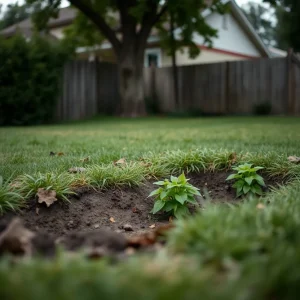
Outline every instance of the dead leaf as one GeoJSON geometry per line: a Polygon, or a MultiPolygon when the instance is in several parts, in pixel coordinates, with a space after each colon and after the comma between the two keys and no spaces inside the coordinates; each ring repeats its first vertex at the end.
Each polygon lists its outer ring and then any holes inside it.
{"type": "Polygon", "coordinates": [[[132,210],[133,213],[139,213],[139,209],[135,207],[133,207],[132,210]]]}
{"type": "Polygon", "coordinates": [[[39,207],[36,207],[36,214],[39,215],[39,207]]]}
{"type": "Polygon", "coordinates": [[[46,203],[47,207],[51,206],[56,200],[57,202],[56,193],[54,190],[46,190],[43,188],[39,188],[37,194],[36,194],[38,197],[38,203],[46,203]]]}
{"type": "Polygon", "coordinates": [[[294,156],[289,156],[288,159],[290,162],[298,164],[300,163],[300,157],[294,156]]]}
{"type": "Polygon", "coordinates": [[[114,162],[115,165],[121,165],[126,163],[126,159],[124,158],[123,158],[119,159],[119,160],[114,162]]]}
{"type": "Polygon", "coordinates": [[[50,151],[50,155],[49,153],[50,156],[55,156],[57,154],[54,152],[50,151]]]}
{"type": "Polygon", "coordinates": [[[70,173],[82,173],[86,171],[86,168],[80,167],[75,167],[71,168],[67,171],[70,173]]]}
{"type": "Polygon", "coordinates": [[[88,157],[80,159],[81,162],[88,162],[90,159],[90,157],[88,157]]]}
{"type": "Polygon", "coordinates": [[[109,220],[111,221],[109,222],[115,223],[116,222],[114,218],[112,216],[109,220]]]}
{"type": "Polygon", "coordinates": [[[236,152],[234,152],[230,154],[229,157],[229,165],[231,166],[236,163],[237,159],[237,155],[236,152]]]}
{"type": "Polygon", "coordinates": [[[58,152],[57,155],[59,156],[63,156],[65,154],[62,152],[58,152]]]}
{"type": "Polygon", "coordinates": [[[261,203],[258,203],[256,207],[258,209],[264,209],[265,207],[265,205],[261,203]]]}
{"type": "Polygon", "coordinates": [[[156,227],[156,224],[153,224],[148,227],[152,229],[156,227]]]}
{"type": "Polygon", "coordinates": [[[28,256],[32,254],[32,244],[31,242],[35,235],[34,233],[24,227],[20,218],[14,218],[0,236],[0,253],[6,252],[18,255],[26,255],[28,256]]]}

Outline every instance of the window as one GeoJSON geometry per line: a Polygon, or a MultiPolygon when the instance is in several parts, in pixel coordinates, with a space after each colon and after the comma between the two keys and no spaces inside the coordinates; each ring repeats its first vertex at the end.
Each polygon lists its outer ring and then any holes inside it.
{"type": "Polygon", "coordinates": [[[144,62],[145,67],[155,66],[156,67],[160,67],[161,65],[161,50],[157,48],[158,49],[148,49],[145,51],[145,55],[144,62]]]}

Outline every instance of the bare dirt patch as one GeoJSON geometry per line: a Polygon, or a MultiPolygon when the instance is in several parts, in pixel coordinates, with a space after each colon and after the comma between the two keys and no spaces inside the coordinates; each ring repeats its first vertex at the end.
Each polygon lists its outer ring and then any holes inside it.
{"type": "MultiPolygon", "coordinates": [[[[18,214],[22,219],[26,228],[36,232],[46,233],[51,235],[55,238],[61,237],[76,232],[91,232],[100,229],[107,229],[127,235],[131,235],[151,230],[169,222],[169,217],[163,214],[157,215],[148,214],[152,208],[154,200],[147,197],[155,187],[152,182],[147,182],[140,186],[133,188],[126,187],[122,188],[110,189],[105,191],[83,190],[78,191],[77,196],[70,199],[71,203],[68,204],[57,201],[50,207],[40,204],[36,200],[32,201],[29,207],[18,214]]],[[[213,202],[226,202],[237,203],[242,200],[235,199],[235,192],[225,180],[229,174],[228,172],[189,174],[190,182],[200,189],[201,193],[209,196],[213,202]]],[[[0,220],[0,231],[5,228],[7,223],[13,217],[12,213],[4,216],[0,220]]],[[[278,183],[283,183],[282,179],[279,178],[270,180],[266,179],[267,188],[278,183]]],[[[208,199],[199,198],[199,205],[203,204],[208,199]]]]}

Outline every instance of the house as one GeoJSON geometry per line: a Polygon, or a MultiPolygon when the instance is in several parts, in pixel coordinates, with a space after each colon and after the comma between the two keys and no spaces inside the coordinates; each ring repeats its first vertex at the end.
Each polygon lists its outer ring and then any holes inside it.
{"type": "MultiPolygon", "coordinates": [[[[230,7],[230,12],[225,15],[214,13],[209,10],[204,11],[203,14],[209,24],[218,30],[218,37],[213,40],[213,48],[209,48],[204,45],[204,41],[201,36],[195,35],[194,41],[201,50],[201,54],[195,59],[190,59],[186,48],[176,53],[177,61],[177,65],[185,65],[211,63],[227,61],[244,60],[262,58],[268,58],[278,56],[278,52],[270,51],[264,44],[234,0],[223,0],[224,3],[228,3],[230,7]]],[[[158,67],[171,66],[171,58],[160,46],[160,40],[158,35],[154,30],[148,40],[148,46],[145,52],[144,64],[146,68],[152,64],[158,67]]],[[[51,19],[49,22],[49,32],[52,37],[59,39],[63,38],[64,34],[64,29],[71,24],[77,14],[74,9],[68,7],[61,9],[57,19],[51,19]]],[[[84,59],[93,59],[97,58],[102,61],[107,61],[114,62],[115,58],[111,46],[107,41],[101,45],[92,47],[82,47],[77,49],[78,57],[84,59]]],[[[1,34],[7,37],[11,36],[19,31],[29,38],[32,33],[32,25],[30,19],[24,21],[3,30],[1,34]]]]}

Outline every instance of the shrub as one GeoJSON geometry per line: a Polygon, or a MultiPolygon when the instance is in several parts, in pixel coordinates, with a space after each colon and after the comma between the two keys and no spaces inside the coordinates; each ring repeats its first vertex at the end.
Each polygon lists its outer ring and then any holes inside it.
{"type": "Polygon", "coordinates": [[[270,102],[266,101],[265,102],[255,105],[254,110],[254,114],[259,115],[268,115],[270,114],[272,110],[272,106],[270,102]]]}
{"type": "Polygon", "coordinates": [[[151,212],[155,214],[160,211],[170,212],[177,218],[179,218],[187,215],[189,212],[187,205],[188,203],[197,204],[197,202],[195,199],[195,195],[202,195],[199,193],[199,189],[188,183],[188,178],[187,180],[185,176],[183,172],[179,177],[170,176],[171,182],[167,178],[163,181],[158,181],[153,184],[160,186],[159,188],[150,193],[149,197],[156,196],[155,203],[153,208],[151,212]]]}
{"type": "Polygon", "coordinates": [[[233,170],[237,171],[237,173],[236,174],[232,174],[225,180],[236,180],[236,181],[232,187],[236,188],[237,193],[237,197],[238,197],[244,194],[262,195],[262,191],[261,186],[265,186],[264,180],[261,176],[257,174],[257,171],[263,169],[263,167],[252,167],[252,164],[245,163],[245,164],[233,168],[233,170]]]}
{"type": "Polygon", "coordinates": [[[0,175],[0,215],[10,210],[10,211],[14,211],[20,208],[23,204],[23,197],[19,194],[18,193],[13,191],[11,184],[10,186],[7,180],[5,183],[3,179],[0,175]]]}
{"type": "Polygon", "coordinates": [[[37,36],[28,42],[21,36],[17,36],[6,40],[0,38],[0,59],[1,63],[0,70],[0,125],[24,125],[44,123],[50,121],[53,117],[55,110],[56,102],[58,98],[60,89],[59,86],[62,75],[62,68],[70,53],[69,49],[58,43],[51,43],[42,38],[37,36]]]}

